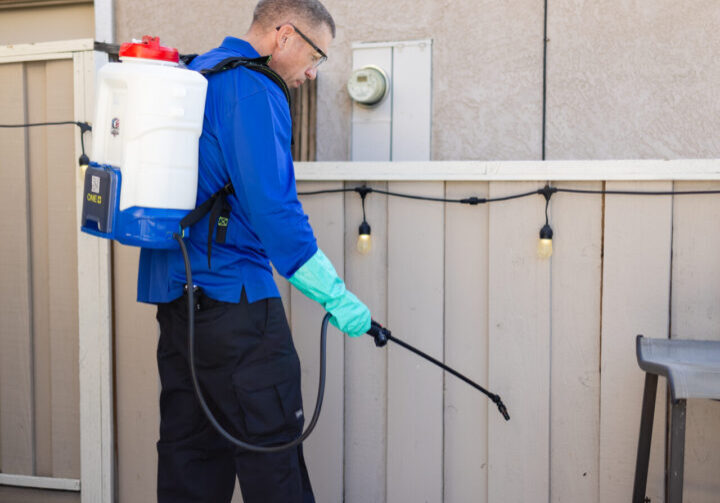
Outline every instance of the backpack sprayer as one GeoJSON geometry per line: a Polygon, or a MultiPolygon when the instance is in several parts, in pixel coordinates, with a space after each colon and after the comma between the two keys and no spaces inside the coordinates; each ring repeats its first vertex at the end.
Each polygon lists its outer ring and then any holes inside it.
{"type": "MultiPolygon", "coordinates": [[[[184,259],[188,286],[193,284],[190,263],[184,241],[192,225],[210,213],[211,226],[226,203],[225,196],[233,191],[230,183],[196,208],[199,138],[201,134],[207,83],[203,75],[241,66],[265,74],[283,90],[289,102],[289,92],[283,80],[267,66],[268,58],[227,58],[212,68],[197,72],[181,67],[177,49],[160,46],[159,39],[145,36],[141,42],[122,44],[119,53],[121,63],[108,63],[98,71],[98,81],[92,159],[85,173],[81,231],[128,245],[160,249],[180,249],[184,259]]],[[[188,343],[189,365],[196,396],[208,420],[223,437],[239,447],[256,452],[276,452],[296,446],[308,437],[316,425],[322,406],[326,373],[326,344],[329,313],[322,319],[320,345],[320,375],[315,409],[308,427],[298,438],[286,444],[271,446],[252,445],[234,437],[219,424],[207,405],[197,380],[194,357],[194,288],[187,288],[188,310],[188,343]]],[[[505,419],[509,420],[508,412],[500,398],[458,372],[394,336],[373,320],[368,334],[374,338],[376,346],[381,347],[392,341],[424,358],[484,393],[494,402],[505,419]]]]}

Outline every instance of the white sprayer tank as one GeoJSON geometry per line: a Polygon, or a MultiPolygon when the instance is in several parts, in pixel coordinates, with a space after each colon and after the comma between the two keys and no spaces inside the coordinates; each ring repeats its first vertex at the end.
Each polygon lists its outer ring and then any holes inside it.
{"type": "Polygon", "coordinates": [[[199,73],[178,66],[178,50],[160,46],[158,38],[144,37],[142,43],[123,44],[120,51],[121,63],[107,63],[98,73],[96,112],[93,128],[93,161],[102,165],[109,165],[120,170],[122,181],[118,210],[153,208],[158,209],[191,210],[196,202],[198,167],[198,143],[202,129],[207,82],[199,73]]]}

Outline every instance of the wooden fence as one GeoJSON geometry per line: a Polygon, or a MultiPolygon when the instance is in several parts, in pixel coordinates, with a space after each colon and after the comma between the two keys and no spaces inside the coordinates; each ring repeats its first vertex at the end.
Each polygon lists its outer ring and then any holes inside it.
{"type": "MultiPolygon", "coordinates": [[[[541,195],[477,206],[412,200],[373,193],[366,197],[367,218],[372,228],[373,250],[366,256],[356,252],[355,242],[362,215],[359,195],[353,192],[301,197],[320,245],[354,292],[369,305],[374,317],[401,337],[502,395],[512,418],[506,423],[484,396],[399,347],[376,348],[369,337],[351,339],[332,329],[328,344],[328,376],[323,412],[315,434],[306,442],[306,456],[318,502],[525,502],[548,501],[618,502],[630,501],[644,376],[635,362],[634,337],[720,339],[720,195],[647,196],[554,194],[549,207],[555,250],[550,261],[536,257],[538,232],[545,220],[545,200],[541,195]]],[[[115,247],[116,370],[120,501],[146,501],[153,496],[158,385],[153,361],[157,330],[152,309],[134,303],[137,250],[115,247]]],[[[521,162],[505,168],[484,164],[425,163],[415,170],[411,164],[298,165],[299,191],[354,187],[369,179],[372,188],[433,197],[500,197],[542,188],[545,166],[537,162],[535,176],[521,162]]],[[[586,163],[586,171],[564,172],[562,162],[555,165],[552,185],[565,188],[652,191],[720,189],[711,161],[669,163],[586,163]]],[[[716,502],[720,494],[720,403],[689,400],[685,482],[686,502],[716,502]]],[[[321,308],[278,279],[302,363],[305,409],[312,409],[316,392],[321,308]]],[[[654,503],[664,500],[666,388],[661,380],[647,494],[654,503]]]]}

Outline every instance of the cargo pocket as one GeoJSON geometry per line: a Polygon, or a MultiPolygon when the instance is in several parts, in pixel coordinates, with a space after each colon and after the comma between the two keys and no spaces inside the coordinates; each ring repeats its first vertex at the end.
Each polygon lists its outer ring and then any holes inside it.
{"type": "Polygon", "coordinates": [[[302,400],[300,388],[300,370],[299,361],[295,353],[271,361],[253,364],[236,372],[233,376],[233,384],[242,414],[247,434],[252,437],[264,437],[286,433],[293,437],[300,432],[303,422],[302,400]]]}

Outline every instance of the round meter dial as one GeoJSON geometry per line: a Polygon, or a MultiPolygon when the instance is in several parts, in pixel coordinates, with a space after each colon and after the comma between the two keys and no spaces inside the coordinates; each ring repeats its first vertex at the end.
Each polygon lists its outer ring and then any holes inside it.
{"type": "Polygon", "coordinates": [[[381,68],[374,66],[366,66],[353,71],[347,83],[347,87],[350,97],[359,104],[369,106],[377,105],[385,96],[388,90],[388,79],[386,74],[381,68]]]}

